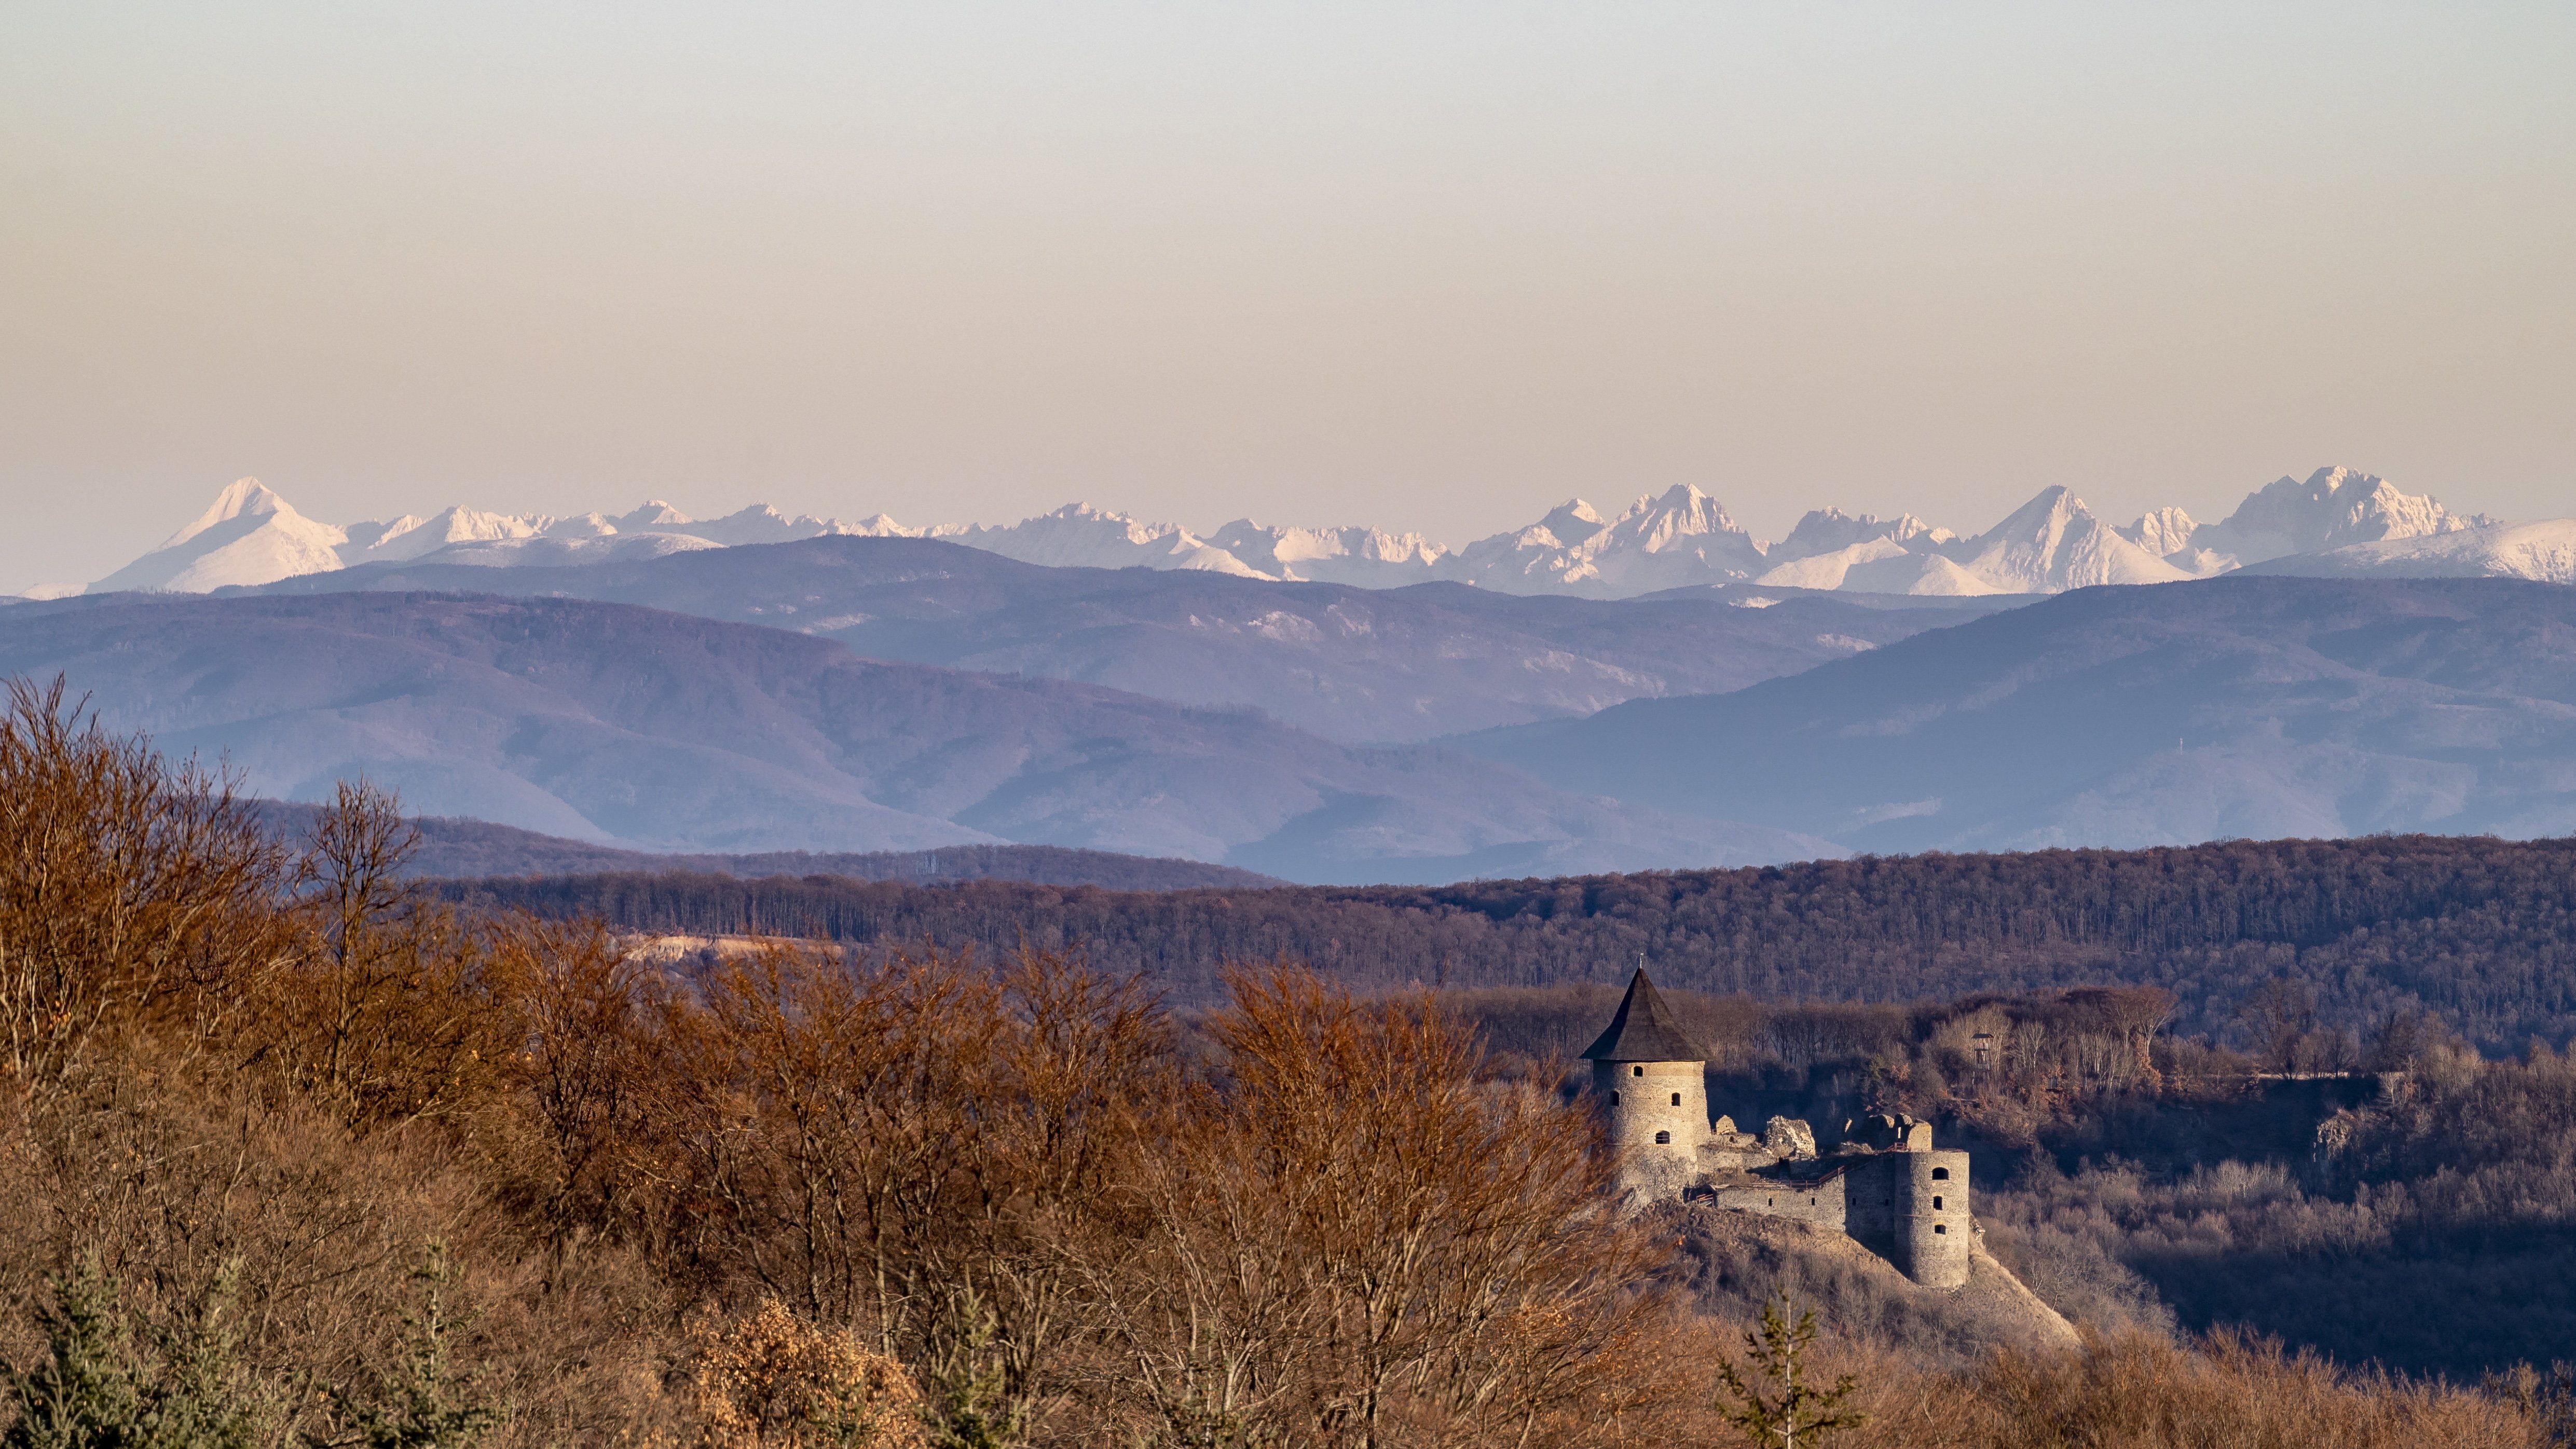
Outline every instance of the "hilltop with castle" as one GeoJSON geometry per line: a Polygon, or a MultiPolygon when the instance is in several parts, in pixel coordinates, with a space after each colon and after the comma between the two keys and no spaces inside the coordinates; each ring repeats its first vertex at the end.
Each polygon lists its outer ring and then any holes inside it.
{"type": "Polygon", "coordinates": [[[1723,1209],[1794,1220],[1849,1236],[1921,1286],[1951,1290],[1967,1285],[1979,1235],[1970,1210],[1968,1153],[1933,1148],[1930,1125],[1899,1117],[1875,1116],[1848,1125],[1843,1141],[1821,1155],[1809,1124],[1775,1115],[1759,1136],[1738,1130],[1730,1117],[1712,1117],[1706,1091],[1706,1054],[1689,1036],[1641,968],[1608,1026],[1587,1051],[1596,1106],[1605,1113],[1620,1162],[1618,1187],[1623,1199],[1637,1205],[1676,1200],[1706,1202],[1723,1209]]]}

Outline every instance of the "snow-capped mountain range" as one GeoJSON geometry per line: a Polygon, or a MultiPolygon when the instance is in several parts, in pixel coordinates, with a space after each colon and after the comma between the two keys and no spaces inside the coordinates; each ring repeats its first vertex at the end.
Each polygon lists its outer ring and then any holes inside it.
{"type": "Polygon", "coordinates": [[[2182,581],[2296,557],[2300,564],[2267,571],[2481,574],[2576,582],[2576,520],[2515,526],[2458,513],[2352,468],[2332,467],[2258,488],[2223,522],[2201,524],[2176,507],[2159,510],[2123,527],[2107,523],[2064,486],[2051,486],[1989,530],[1965,538],[1909,514],[1890,520],[1828,508],[1809,513],[1778,543],[1756,540],[1712,496],[1682,484],[1607,518],[1578,498],[1529,525],[1451,549],[1420,536],[1362,527],[1315,529],[1235,521],[1205,534],[1078,504],[1009,525],[904,526],[881,514],[854,524],[753,506],[718,519],[695,520],[656,500],[622,516],[505,514],[454,506],[430,516],[333,526],[306,517],[254,478],[231,483],[202,515],[150,552],[84,590],[50,587],[43,595],[130,590],[199,592],[381,562],[435,561],[470,565],[573,564],[831,535],[935,537],[1039,565],[1210,570],[1244,577],[1390,587],[1444,579],[1512,593],[1617,598],[1711,583],[1915,595],[2049,594],[2091,585],[2182,581]]]}

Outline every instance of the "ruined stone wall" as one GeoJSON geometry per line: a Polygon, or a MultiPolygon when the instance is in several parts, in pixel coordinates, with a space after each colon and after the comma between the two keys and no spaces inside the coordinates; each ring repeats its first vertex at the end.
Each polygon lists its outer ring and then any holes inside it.
{"type": "Polygon", "coordinates": [[[1719,1207],[1793,1219],[1838,1232],[1846,1230],[1846,1185],[1843,1173],[1813,1181],[1767,1180],[1715,1184],[1711,1190],[1711,1197],[1719,1207]]]}
{"type": "Polygon", "coordinates": [[[1847,1184],[1846,1231],[1865,1247],[1894,1263],[1896,1256],[1897,1188],[1890,1168],[1891,1153],[1856,1157],[1842,1171],[1847,1184]]]}
{"type": "Polygon", "coordinates": [[[1718,1208],[1786,1218],[1840,1231],[1924,1286],[1953,1290],[1967,1283],[1975,1244],[1967,1152],[1933,1149],[1930,1124],[1884,1114],[1864,1120],[1848,1145],[1819,1163],[1807,1124],[1774,1117],[1760,1138],[1736,1131],[1730,1118],[1707,1124],[1697,1064],[1649,1064],[1642,1074],[1631,1064],[1596,1064],[1595,1084],[1607,1103],[1619,1091],[1613,1114],[1614,1137],[1623,1149],[1623,1190],[1641,1198],[1699,1194],[1718,1208]],[[1688,1160],[1675,1151],[1694,1140],[1688,1160]],[[1690,1135],[1691,1123],[1703,1124],[1696,1140],[1690,1135]]]}

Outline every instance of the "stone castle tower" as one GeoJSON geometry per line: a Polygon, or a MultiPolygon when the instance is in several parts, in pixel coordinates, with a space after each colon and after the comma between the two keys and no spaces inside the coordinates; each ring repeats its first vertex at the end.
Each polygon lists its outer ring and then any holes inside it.
{"type": "Polygon", "coordinates": [[[1949,1290],[1968,1282],[1976,1232],[1970,1208],[1968,1153],[1933,1148],[1930,1125],[1882,1115],[1846,1125],[1844,1140],[1820,1156],[1808,1124],[1775,1117],[1760,1137],[1737,1131],[1731,1118],[1712,1119],[1706,1092],[1706,1053],[1695,1045],[1641,967],[1607,1028],[1582,1055],[1591,1063],[1591,1086],[1619,1161],[1616,1190],[1631,1205],[1686,1199],[1709,1201],[1721,1208],[1785,1217],[1846,1234],[1922,1285],[1949,1290]]]}
{"type": "Polygon", "coordinates": [[[1606,1107],[1612,1144],[1619,1156],[1619,1189],[1624,1197],[1651,1199],[1682,1196],[1700,1171],[1700,1153],[1711,1137],[1711,1121],[1706,1092],[1706,1053],[1690,1040],[1641,967],[1607,1028],[1582,1055],[1592,1063],[1593,1090],[1606,1107]]]}

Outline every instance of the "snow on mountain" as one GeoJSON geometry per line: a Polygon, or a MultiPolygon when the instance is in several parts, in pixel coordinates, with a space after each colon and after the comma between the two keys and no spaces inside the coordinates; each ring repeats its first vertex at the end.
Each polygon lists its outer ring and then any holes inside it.
{"type": "Polygon", "coordinates": [[[2004,593],[2054,593],[2093,585],[2174,582],[2192,577],[2123,536],[2097,516],[2063,485],[2052,485],[1985,534],[1943,546],[1939,551],[1970,575],[2004,593]]]}
{"type": "Polygon", "coordinates": [[[1594,566],[1602,580],[1623,594],[1695,583],[1747,578],[1762,570],[1762,546],[1713,498],[1690,485],[1677,485],[1653,501],[1641,497],[1621,518],[1611,520],[1594,542],[1594,566]]]}
{"type": "Polygon", "coordinates": [[[1986,533],[1961,540],[1909,516],[1891,522],[1824,511],[1810,514],[1770,557],[1786,559],[1763,572],[1755,582],[1765,586],[1922,595],[1978,596],[2001,593],[2055,593],[2096,584],[2167,582],[2189,577],[2105,523],[2064,486],[2051,486],[1986,533]],[[1803,537],[1804,546],[1854,539],[1829,551],[1802,555],[1792,541],[1803,537]]]}
{"type": "Polygon", "coordinates": [[[2486,524],[2421,536],[2356,543],[2312,553],[2287,556],[2250,566],[2248,573],[2318,577],[2497,577],[2576,585],[2576,519],[2557,519],[2519,524],[2486,524]]]}
{"type": "Polygon", "coordinates": [[[1823,509],[1806,516],[1788,538],[1770,549],[1756,581],[1766,586],[1919,594],[2052,593],[2093,585],[2167,582],[2225,574],[2245,562],[2291,556],[2344,559],[2331,567],[2389,572],[2460,570],[2549,578],[2556,535],[2544,532],[2495,542],[2411,549],[2397,543],[2464,536],[2491,520],[2459,516],[2428,496],[2404,494],[2378,477],[2343,467],[2327,467],[2302,480],[2285,477],[2255,492],[2222,524],[2200,524],[2181,508],[2157,509],[2124,528],[2111,528],[2062,485],[2050,487],[1985,534],[1958,540],[1909,516],[1890,522],[1823,509]]]}
{"type": "Polygon", "coordinates": [[[1898,539],[1872,536],[1826,551],[1791,555],[1785,562],[1775,564],[1754,579],[1755,583],[1764,587],[1834,590],[1845,589],[1850,570],[1856,566],[1915,557],[1898,539]]]}
{"type": "Polygon", "coordinates": [[[1601,533],[1605,523],[1587,501],[1576,499],[1560,506],[1533,525],[1471,543],[1456,554],[1444,574],[1513,593],[1548,593],[1569,569],[1582,548],[1601,533]]]}
{"type": "Polygon", "coordinates": [[[580,515],[557,519],[548,524],[541,532],[544,537],[559,539],[590,539],[611,536],[617,532],[615,525],[599,512],[593,511],[580,515]]]}
{"type": "Polygon", "coordinates": [[[1845,587],[1851,591],[1929,596],[1975,597],[2028,591],[1996,582],[1938,553],[1859,565],[1846,575],[1845,587]]]}
{"type": "MultiPolygon", "coordinates": [[[[835,535],[938,538],[1040,566],[1201,570],[1260,580],[1315,581],[1381,589],[1443,579],[1509,593],[1621,598],[1673,588],[1750,581],[1770,587],[1923,595],[2050,593],[2096,584],[2161,582],[2215,576],[2249,562],[2364,545],[2466,536],[2490,524],[2348,468],[2333,467],[2257,489],[2224,523],[2201,524],[2180,508],[2159,509],[2120,529],[2109,526],[2064,487],[2049,487],[1993,529],[1965,539],[1909,513],[1886,519],[1829,508],[1811,511],[1775,546],[1753,539],[1710,494],[1680,484],[1608,518],[1575,498],[1534,523],[1450,550],[1420,535],[1364,527],[1308,528],[1235,520],[1205,534],[1079,503],[1011,524],[907,527],[881,513],[854,524],[757,505],[701,521],[658,499],[620,516],[491,513],[468,508],[337,527],[305,518],[251,478],[235,483],[191,526],[90,590],[143,589],[198,591],[368,563],[436,560],[489,567],[574,564],[835,535]]],[[[2468,570],[2554,577],[2547,533],[2495,544],[2464,542],[2455,550],[2386,549],[2358,554],[2332,568],[2468,570]]]]}
{"type": "Polygon", "coordinates": [[[1368,526],[1318,529],[1261,524],[1242,518],[1213,531],[1206,540],[1256,572],[1275,578],[1334,583],[1363,587],[1398,587],[1439,577],[1433,570],[1448,551],[1417,533],[1391,534],[1368,526]]]}
{"type": "Polygon", "coordinates": [[[2016,591],[1990,583],[1938,553],[1911,551],[1895,538],[1883,536],[1863,540],[1830,552],[1792,559],[1768,570],[1754,581],[1762,586],[1914,595],[1979,596],[2016,591]]]}
{"type": "Polygon", "coordinates": [[[496,514],[454,505],[426,520],[409,515],[382,526],[362,525],[347,531],[351,536],[339,553],[344,566],[364,562],[412,560],[454,544],[534,538],[550,519],[496,514]]]}
{"type": "Polygon", "coordinates": [[[1713,498],[1690,485],[1676,485],[1659,497],[1641,497],[1617,518],[1605,520],[1582,499],[1569,501],[1529,528],[1494,535],[1466,546],[1440,566],[1442,576],[1516,594],[1566,592],[1595,597],[1621,597],[1668,588],[1748,580],[1763,571],[1762,547],[1713,498]]]}
{"type": "Polygon", "coordinates": [[[2194,535],[2205,530],[2186,511],[2176,506],[2151,511],[2135,522],[2116,529],[2121,536],[2193,577],[2209,577],[2238,568],[2240,560],[2233,554],[2193,544],[2194,535]]]}
{"type": "MultiPolygon", "coordinates": [[[[1871,514],[1852,515],[1830,507],[1808,512],[1785,538],[1765,550],[1766,561],[1775,567],[1783,563],[1836,553],[1864,544],[1885,541],[1900,545],[1900,551],[1926,552],[1957,537],[1949,530],[1936,527],[1909,513],[1888,521],[1871,514]]],[[[1872,557],[1893,556],[1879,550],[1872,557]]]]}
{"type": "Polygon", "coordinates": [[[1976,596],[2010,591],[1979,579],[1936,551],[1958,536],[1908,513],[1891,520],[1829,508],[1808,512],[1788,536],[1765,551],[1766,569],[1755,581],[1766,586],[1924,595],[1976,596]]]}
{"type": "Polygon", "coordinates": [[[595,511],[562,519],[542,514],[502,514],[455,505],[426,517],[410,515],[337,527],[307,519],[256,480],[245,478],[225,488],[205,514],[141,559],[78,592],[152,591],[202,592],[375,563],[407,563],[435,557],[439,562],[492,567],[558,565],[647,558],[699,549],[788,541],[830,534],[919,537],[923,531],[904,527],[882,514],[854,525],[800,514],[792,517],[758,503],[720,519],[697,520],[658,499],[614,519],[595,511]]]}
{"type": "Polygon", "coordinates": [[[2181,507],[2166,507],[2148,513],[2135,522],[2116,530],[2125,538],[2158,557],[2166,557],[2185,550],[2200,525],[2181,507]]]}
{"type": "Polygon", "coordinates": [[[609,521],[615,532],[654,532],[676,530],[694,521],[663,500],[649,500],[631,512],[609,521]]]}
{"type": "Polygon", "coordinates": [[[2495,519],[2454,514],[2430,496],[2405,494],[2381,478],[2344,466],[2320,468],[2303,481],[2286,476],[2252,493],[2223,523],[2196,525],[2177,508],[2146,517],[2124,532],[2141,546],[2196,574],[2222,571],[2226,564],[2210,567],[2197,556],[2228,557],[2240,565],[2370,542],[2428,537],[2495,523],[2495,519]]]}
{"type": "Polygon", "coordinates": [[[1275,578],[1175,524],[1149,524],[1122,513],[1109,512],[1078,503],[1014,524],[937,531],[935,535],[1028,563],[1058,567],[1201,569],[1247,577],[1275,578]]]}
{"type": "Polygon", "coordinates": [[[657,558],[676,553],[721,549],[722,545],[690,533],[649,531],[588,537],[555,535],[458,542],[408,561],[496,568],[568,566],[657,558]]]}
{"type": "Polygon", "coordinates": [[[719,519],[687,522],[662,530],[699,537],[722,546],[774,543],[847,532],[846,528],[836,522],[807,515],[786,516],[766,504],[755,504],[719,519]]]}
{"type": "Polygon", "coordinates": [[[881,512],[854,524],[842,526],[841,532],[850,536],[918,538],[928,536],[930,530],[907,527],[881,512]]]}
{"type": "Polygon", "coordinates": [[[342,567],[339,550],[349,537],[343,529],[306,518],[254,478],[242,478],[224,488],[207,510],[152,551],[89,587],[89,591],[147,590],[202,592],[229,585],[254,584],[342,567]]]}

